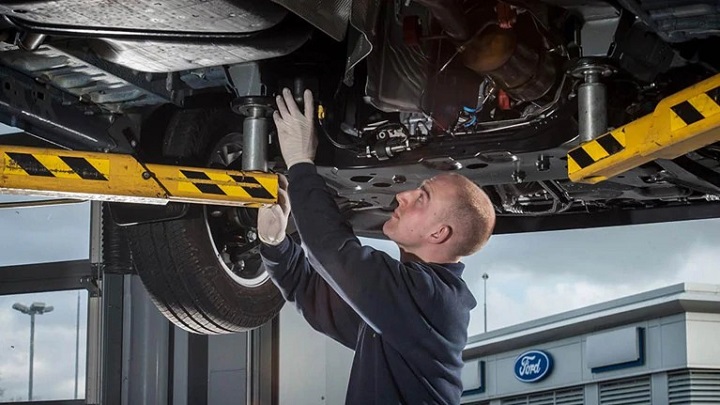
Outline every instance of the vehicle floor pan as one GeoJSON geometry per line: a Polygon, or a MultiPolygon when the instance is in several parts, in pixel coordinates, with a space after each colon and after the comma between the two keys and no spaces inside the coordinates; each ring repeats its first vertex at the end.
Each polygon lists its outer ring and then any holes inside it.
{"type": "Polygon", "coordinates": [[[331,37],[339,41],[345,37],[349,17],[350,19],[352,0],[272,0],[276,3],[280,4],[306,20],[331,37]]]}
{"type": "Polygon", "coordinates": [[[60,1],[24,1],[0,4],[0,13],[19,19],[39,24],[71,27],[118,28],[142,30],[177,31],[192,32],[216,32],[233,33],[262,31],[278,24],[288,13],[285,9],[269,1],[243,0],[165,0],[161,2],[154,0],[64,0],[60,1]]]}

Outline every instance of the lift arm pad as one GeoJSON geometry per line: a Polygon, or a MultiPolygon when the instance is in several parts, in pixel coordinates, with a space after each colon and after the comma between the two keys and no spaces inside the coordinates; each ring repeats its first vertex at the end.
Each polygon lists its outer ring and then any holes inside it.
{"type": "Polygon", "coordinates": [[[16,194],[41,195],[67,198],[152,204],[165,204],[171,201],[205,204],[256,207],[276,203],[278,193],[278,180],[276,174],[153,164],[143,164],[130,155],[7,146],[0,146],[0,192],[16,194]]]}
{"type": "Polygon", "coordinates": [[[672,159],[713,143],[720,140],[720,75],[716,75],[708,79],[664,99],[658,105],[653,113],[612,131],[569,151],[567,157],[569,179],[574,182],[595,184],[656,159],[672,159]]]}

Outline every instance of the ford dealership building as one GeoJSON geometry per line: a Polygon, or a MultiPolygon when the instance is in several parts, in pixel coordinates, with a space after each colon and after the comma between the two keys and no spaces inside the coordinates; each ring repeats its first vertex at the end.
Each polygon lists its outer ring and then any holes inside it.
{"type": "Polygon", "coordinates": [[[465,365],[463,373],[463,404],[502,405],[528,405],[665,404],[720,403],[720,285],[680,284],[673,286],[612,301],[490,332],[471,338],[464,353],[465,365]]]}

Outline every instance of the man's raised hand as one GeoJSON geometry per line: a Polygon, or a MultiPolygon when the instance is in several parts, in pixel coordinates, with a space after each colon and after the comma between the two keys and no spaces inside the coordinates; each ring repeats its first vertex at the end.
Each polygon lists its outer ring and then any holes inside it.
{"type": "Polygon", "coordinates": [[[281,152],[288,168],[298,163],[313,163],[316,154],[317,142],[314,125],[314,102],[312,93],[309,89],[304,91],[304,112],[301,112],[289,89],[285,88],[276,98],[278,110],[274,112],[273,117],[277,129],[281,152]]]}

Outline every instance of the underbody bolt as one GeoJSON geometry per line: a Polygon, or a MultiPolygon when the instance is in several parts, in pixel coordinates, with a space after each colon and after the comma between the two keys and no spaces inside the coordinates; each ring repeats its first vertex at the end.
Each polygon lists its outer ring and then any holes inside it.
{"type": "Polygon", "coordinates": [[[538,160],[536,162],[536,166],[538,171],[546,171],[550,169],[550,161],[549,157],[542,154],[538,156],[538,160]]]}
{"type": "Polygon", "coordinates": [[[524,171],[520,170],[515,170],[517,171],[514,171],[511,177],[512,177],[512,180],[516,183],[522,183],[526,177],[526,173],[524,171]]]}
{"type": "Polygon", "coordinates": [[[239,259],[235,261],[235,269],[237,273],[244,271],[245,267],[245,262],[243,259],[239,259]]]}

